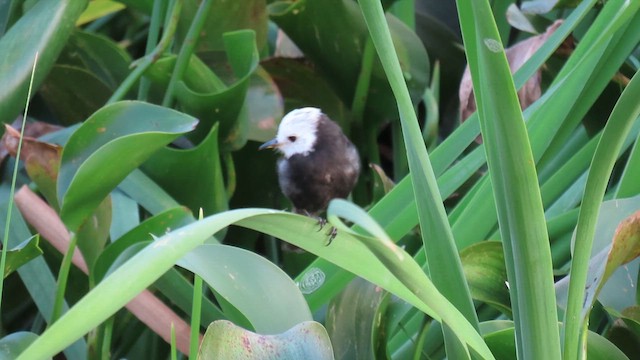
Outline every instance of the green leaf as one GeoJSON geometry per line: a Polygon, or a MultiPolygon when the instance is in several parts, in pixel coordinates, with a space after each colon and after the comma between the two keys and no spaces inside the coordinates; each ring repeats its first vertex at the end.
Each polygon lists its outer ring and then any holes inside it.
{"type": "MultiPolygon", "coordinates": [[[[113,91],[126,77],[130,73],[131,57],[125,50],[114,41],[104,36],[79,30],[75,30],[71,35],[68,42],[60,56],[58,64],[63,65],[67,65],[80,67],[88,71],[96,76],[113,91]]],[[[92,4],[103,1],[92,1],[92,4]]]]}
{"type": "Polygon", "coordinates": [[[39,235],[34,235],[17,246],[8,250],[7,255],[4,272],[4,276],[5,278],[14,271],[23,265],[43,254],[43,253],[39,246],[39,235]]]}
{"type": "Polygon", "coordinates": [[[196,144],[206,136],[217,121],[220,127],[220,141],[224,150],[236,150],[243,146],[247,140],[248,119],[244,105],[250,77],[258,66],[259,58],[255,43],[255,32],[244,30],[224,34],[224,40],[228,61],[232,68],[235,81],[225,89],[213,91],[204,91],[197,88],[190,88],[186,82],[182,81],[178,82],[176,88],[176,96],[179,102],[186,112],[198,118],[201,122],[194,133],[190,136],[196,144]]]}
{"type": "MultiPolygon", "coordinates": [[[[198,52],[213,50],[221,50],[227,47],[222,38],[225,33],[242,29],[249,29],[256,33],[256,43],[258,49],[264,49],[267,41],[267,32],[268,18],[266,10],[266,4],[264,0],[247,0],[239,2],[219,0],[215,0],[208,15],[205,24],[198,41],[198,52]]],[[[181,18],[178,26],[176,38],[180,41],[186,36],[189,26],[197,11],[200,2],[195,0],[185,0],[181,18]]]]}
{"type": "MultiPolygon", "coordinates": [[[[269,5],[270,18],[286,33],[303,52],[326,76],[335,91],[345,103],[350,104],[354,95],[365,45],[368,34],[367,27],[356,3],[349,0],[310,0],[306,1],[278,1],[269,5]]],[[[405,25],[392,15],[388,15],[387,20],[394,40],[395,50],[399,56],[403,74],[411,93],[412,100],[417,104],[427,85],[430,74],[428,56],[419,38],[405,25]]],[[[378,63],[373,69],[367,103],[366,114],[373,114],[370,119],[397,118],[397,108],[392,96],[385,73],[378,63]]]]}
{"type": "Polygon", "coordinates": [[[326,327],[335,353],[340,354],[340,358],[347,359],[375,359],[385,355],[386,338],[385,333],[385,312],[390,298],[389,294],[377,286],[359,278],[355,278],[339,295],[333,299],[329,305],[327,312],[326,327]]]}
{"type": "Polygon", "coordinates": [[[70,230],[76,230],[112,189],[152,154],[179,136],[193,129],[197,122],[194,118],[172,110],[145,103],[124,101],[103,107],[78,128],[70,138],[63,151],[57,187],[59,200],[62,206],[61,217],[70,230]]]}
{"type": "Polygon", "coordinates": [[[22,331],[24,332],[15,332],[7,335],[0,339],[0,359],[14,359],[36,339],[38,338],[38,335],[30,332],[22,331]]]}
{"type": "Polygon", "coordinates": [[[248,331],[239,327],[228,321],[217,321],[208,326],[197,359],[227,359],[254,358],[276,360],[316,359],[320,360],[329,359],[334,359],[332,347],[325,329],[321,324],[313,321],[304,322],[297,325],[282,334],[265,336],[248,331]]]}
{"type": "MultiPolygon", "coordinates": [[[[489,333],[484,336],[487,344],[497,359],[511,360],[516,358],[516,348],[514,332],[514,327],[489,333]]],[[[607,359],[624,360],[628,359],[624,353],[612,343],[604,337],[594,332],[588,331],[587,338],[586,356],[590,359],[607,359]]]]}
{"type": "Polygon", "coordinates": [[[198,247],[184,256],[177,264],[200,276],[219,295],[231,304],[244,315],[258,333],[263,334],[275,334],[285,331],[301,322],[313,320],[307,304],[295,283],[278,267],[255,253],[239,248],[225,245],[213,244],[206,244],[198,247]]]}
{"type": "Polygon", "coordinates": [[[507,315],[511,315],[511,309],[509,295],[509,289],[507,285],[507,276],[502,245],[500,241],[484,241],[469,246],[461,251],[460,255],[466,278],[468,282],[473,298],[495,306],[507,315]]]}
{"type": "Polygon", "coordinates": [[[172,196],[175,200],[191,209],[192,213],[198,213],[201,208],[205,216],[220,212],[228,209],[228,197],[224,184],[221,165],[218,141],[218,127],[216,123],[208,135],[197,147],[185,150],[169,148],[162,148],[150,157],[141,167],[153,180],[172,196]]]}
{"type": "Polygon", "coordinates": [[[4,85],[0,86],[0,122],[4,123],[11,122],[23,108],[35,59],[35,54],[39,52],[39,57],[32,86],[37,89],[43,81],[53,66],[59,54],[66,43],[76,20],[87,5],[87,0],[40,0],[0,38],[0,54],[4,54],[0,59],[0,83],[4,85]]]}
{"type": "Polygon", "coordinates": [[[40,93],[44,100],[56,117],[62,124],[69,125],[83,121],[106,103],[112,91],[112,89],[94,74],[82,68],[68,65],[55,65],[43,83],[40,89],[40,93]]]}
{"type": "Polygon", "coordinates": [[[115,1],[105,0],[98,1],[91,1],[88,6],[86,10],[82,13],[80,17],[75,24],[79,26],[90,22],[98,19],[102,17],[119,11],[125,8],[125,5],[115,1]]]}

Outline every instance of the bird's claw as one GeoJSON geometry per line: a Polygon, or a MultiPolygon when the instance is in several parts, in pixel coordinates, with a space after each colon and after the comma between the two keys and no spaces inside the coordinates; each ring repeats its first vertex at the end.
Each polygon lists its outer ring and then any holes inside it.
{"type": "MultiPolygon", "coordinates": [[[[329,246],[335,238],[337,236],[337,232],[338,232],[336,228],[332,226],[326,234],[328,237],[328,241],[326,245],[327,246],[329,246]]],[[[328,222],[327,220],[321,217],[318,217],[317,219],[319,227],[317,231],[321,231],[325,226],[328,222]]]]}

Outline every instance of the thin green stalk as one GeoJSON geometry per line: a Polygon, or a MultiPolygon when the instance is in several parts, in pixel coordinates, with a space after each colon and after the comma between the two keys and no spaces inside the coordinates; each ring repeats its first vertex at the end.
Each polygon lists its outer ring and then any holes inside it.
{"type": "Polygon", "coordinates": [[[35,52],[34,61],[29,85],[27,95],[21,129],[20,133],[20,137],[16,154],[9,196],[7,212],[5,223],[4,235],[2,239],[2,249],[0,257],[0,310],[1,308],[1,303],[4,283],[6,260],[8,248],[8,240],[14,200],[15,187],[16,183],[22,146],[22,141],[24,134],[27,116],[29,108],[29,101],[31,97],[35,72],[38,60],[39,53],[35,52]]]}
{"type": "Polygon", "coordinates": [[[194,274],[194,279],[193,302],[191,316],[191,323],[190,346],[190,350],[189,359],[197,359],[200,340],[200,323],[201,315],[203,280],[198,274],[194,274]]]}
{"type": "Polygon", "coordinates": [[[621,148],[635,120],[640,114],[640,104],[637,100],[640,95],[640,75],[636,73],[618,100],[608,120],[593,158],[590,169],[576,229],[575,244],[573,259],[571,264],[568,300],[564,321],[564,360],[577,359],[581,356],[582,342],[583,336],[586,330],[586,319],[591,309],[583,309],[586,284],[597,218],[610,176],[621,148]]]}
{"type": "MultiPolygon", "coordinates": [[[[167,1],[159,0],[154,1],[152,11],[145,51],[145,55],[150,55],[157,45],[160,31],[160,27],[162,20],[161,16],[167,1]]],[[[146,101],[151,83],[149,79],[142,77],[140,80],[138,92],[138,100],[146,101]]]]}
{"type": "Polygon", "coordinates": [[[171,349],[170,354],[171,352],[171,360],[177,360],[177,351],[176,340],[175,327],[173,321],[171,324],[171,342],[170,340],[171,349]]]}
{"type": "Polygon", "coordinates": [[[200,5],[184,40],[176,61],[162,104],[164,107],[171,107],[174,97],[175,87],[182,78],[197,44],[204,23],[209,15],[213,2],[212,0],[203,0],[200,5]]]}
{"type": "Polygon", "coordinates": [[[62,260],[58,276],[57,286],[54,301],[51,318],[49,322],[49,326],[55,323],[61,316],[64,304],[64,297],[68,280],[68,277],[72,261],[73,255],[76,249],[77,242],[77,238],[76,234],[72,234],[68,248],[62,260]]]}
{"type": "Polygon", "coordinates": [[[375,52],[371,38],[367,37],[363,53],[362,62],[351,107],[352,117],[356,126],[360,129],[362,128],[363,120],[363,116],[369,90],[375,52]]]}
{"type": "Polygon", "coordinates": [[[111,347],[111,343],[115,318],[112,316],[105,322],[102,328],[103,332],[102,343],[101,350],[100,348],[101,353],[100,358],[104,360],[109,360],[111,357],[111,353],[110,349],[111,347]]]}
{"type": "Polygon", "coordinates": [[[165,52],[173,40],[182,8],[183,0],[175,0],[175,1],[168,24],[158,45],[152,52],[135,63],[136,67],[120,85],[108,100],[107,103],[108,104],[121,100],[150,66],[165,52]]]}

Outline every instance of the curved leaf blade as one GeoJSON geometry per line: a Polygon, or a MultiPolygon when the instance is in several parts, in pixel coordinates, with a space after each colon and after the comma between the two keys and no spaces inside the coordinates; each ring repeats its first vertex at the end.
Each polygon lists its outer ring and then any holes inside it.
{"type": "Polygon", "coordinates": [[[179,136],[193,129],[198,121],[192,117],[163,107],[135,101],[125,101],[105,106],[94,114],[81,126],[72,135],[63,150],[57,187],[59,201],[61,205],[61,218],[70,229],[75,231],[111,190],[136,168],[157,150],[163,147],[179,136]]]}

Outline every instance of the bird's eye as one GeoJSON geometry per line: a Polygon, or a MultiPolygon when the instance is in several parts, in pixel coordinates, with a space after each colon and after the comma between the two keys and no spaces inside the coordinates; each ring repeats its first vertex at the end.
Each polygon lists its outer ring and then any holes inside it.
{"type": "Polygon", "coordinates": [[[296,136],[289,136],[288,139],[290,142],[295,142],[297,138],[296,136]]]}

